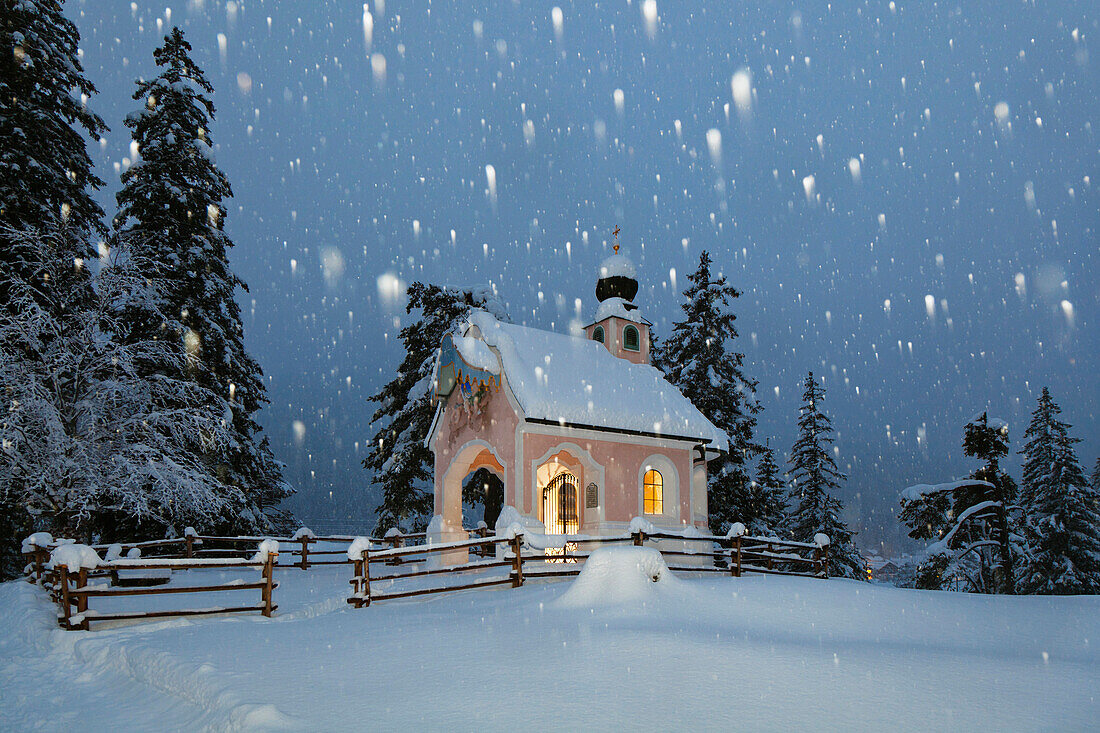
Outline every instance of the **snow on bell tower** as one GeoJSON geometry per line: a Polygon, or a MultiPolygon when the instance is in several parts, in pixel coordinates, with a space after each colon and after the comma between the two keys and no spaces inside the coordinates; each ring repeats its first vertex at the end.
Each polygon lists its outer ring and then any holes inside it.
{"type": "Polygon", "coordinates": [[[599,303],[592,323],[585,327],[586,336],[590,339],[601,342],[613,355],[634,363],[650,364],[650,322],[643,318],[637,306],[633,301],[639,289],[634,263],[623,254],[619,254],[618,234],[620,230],[617,225],[614,231],[615,240],[614,254],[601,263],[595,292],[599,303]]]}

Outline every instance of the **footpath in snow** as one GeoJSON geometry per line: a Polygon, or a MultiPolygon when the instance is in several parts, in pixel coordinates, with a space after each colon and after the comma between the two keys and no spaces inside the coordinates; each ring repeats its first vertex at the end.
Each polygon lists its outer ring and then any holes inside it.
{"type": "Polygon", "coordinates": [[[469,591],[351,609],[345,602],[350,574],[346,567],[279,570],[278,616],[212,617],[109,626],[88,632],[60,631],[45,592],[21,580],[0,584],[0,730],[150,730],[578,729],[919,730],[939,729],[1086,730],[1100,718],[1100,597],[991,597],[897,589],[848,581],[762,576],[736,578],[672,576],[657,558],[637,561],[646,578],[624,577],[612,559],[593,564],[591,577],[512,589],[469,591]]]}

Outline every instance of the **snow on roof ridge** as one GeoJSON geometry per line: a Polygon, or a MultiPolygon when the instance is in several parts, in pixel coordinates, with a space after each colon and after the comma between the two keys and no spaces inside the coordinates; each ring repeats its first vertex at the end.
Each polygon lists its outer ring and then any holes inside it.
{"type": "Polygon", "coordinates": [[[728,436],[712,424],[691,402],[656,369],[650,365],[634,364],[610,354],[602,344],[583,338],[522,325],[504,323],[488,312],[476,308],[467,320],[480,331],[482,339],[499,353],[506,380],[526,418],[672,436],[696,438],[713,443],[716,448],[724,450],[728,447],[728,436]]]}

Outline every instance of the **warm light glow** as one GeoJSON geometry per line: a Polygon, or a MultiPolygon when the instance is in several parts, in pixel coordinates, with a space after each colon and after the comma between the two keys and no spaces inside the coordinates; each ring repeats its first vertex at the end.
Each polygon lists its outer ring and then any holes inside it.
{"type": "Polygon", "coordinates": [[[663,514],[663,477],[661,473],[655,470],[650,469],[645,472],[643,484],[643,512],[646,514],[663,514]]]}

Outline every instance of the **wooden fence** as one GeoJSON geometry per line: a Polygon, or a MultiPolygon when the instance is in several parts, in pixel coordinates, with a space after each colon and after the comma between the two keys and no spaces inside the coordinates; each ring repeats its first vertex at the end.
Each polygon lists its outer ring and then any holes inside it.
{"type": "Polygon", "coordinates": [[[241,561],[230,559],[158,560],[121,559],[104,563],[93,570],[82,568],[74,572],[63,564],[53,569],[52,591],[59,605],[59,625],[68,630],[88,630],[90,621],[127,620],[249,612],[259,612],[269,618],[277,608],[273,601],[273,592],[279,585],[273,581],[273,572],[278,553],[271,552],[261,561],[241,561]],[[179,569],[210,569],[257,568],[261,570],[261,579],[255,583],[234,582],[218,585],[129,587],[121,588],[90,584],[92,577],[103,577],[119,569],[179,569]],[[89,608],[89,599],[128,596],[191,593],[207,593],[246,590],[261,590],[261,602],[257,605],[150,611],[105,613],[89,608]]]}
{"type": "MultiPolygon", "coordinates": [[[[828,546],[749,536],[727,537],[670,532],[644,532],[607,536],[568,535],[497,537],[481,527],[470,531],[470,540],[427,546],[424,533],[371,538],[372,547],[349,559],[348,549],[314,549],[313,544],[352,544],[357,538],[349,536],[318,537],[305,533],[278,541],[294,549],[256,554],[256,545],[266,538],[189,535],[181,538],[120,544],[122,552],[149,552],[149,557],[122,557],[100,562],[97,567],[72,570],[63,565],[47,567],[52,547],[32,547],[26,554],[28,579],[45,587],[59,606],[58,620],[62,628],[88,630],[90,622],[246,612],[259,612],[268,617],[278,608],[273,599],[275,569],[350,564],[352,572],[350,604],[358,608],[380,601],[446,592],[506,585],[519,588],[527,579],[576,576],[593,549],[606,545],[654,543],[672,571],[722,573],[738,577],[746,572],[828,578],[828,546]],[[90,607],[90,599],[163,594],[200,594],[259,589],[259,605],[107,613],[90,607]],[[218,585],[161,586],[169,579],[125,578],[121,573],[172,570],[249,569],[259,569],[261,578],[254,582],[235,581],[218,585]],[[442,581],[472,573],[508,568],[504,577],[490,575],[463,582],[392,589],[402,580],[430,577],[442,581]],[[457,564],[443,564],[463,552],[468,561],[457,564]],[[280,554],[295,561],[279,565],[280,554]],[[94,579],[107,579],[109,584],[92,584],[94,579]]],[[[99,552],[109,551],[112,545],[91,546],[99,552]]]]}
{"type": "Polygon", "coordinates": [[[648,533],[637,531],[630,534],[607,536],[566,535],[553,538],[551,548],[543,541],[542,554],[524,553],[524,537],[520,535],[510,539],[494,537],[405,549],[363,550],[353,563],[352,593],[346,602],[358,608],[383,600],[501,585],[522,586],[526,578],[566,577],[578,575],[592,548],[603,545],[628,543],[643,547],[647,541],[656,541],[671,571],[724,573],[739,578],[744,572],[828,578],[828,546],[749,536],[728,537],[661,532],[648,533]],[[392,560],[424,562],[436,556],[503,546],[502,560],[469,562],[404,572],[379,572],[371,567],[396,564],[392,560]],[[441,585],[380,592],[371,588],[386,580],[391,587],[396,581],[420,577],[453,575],[509,567],[508,577],[485,579],[453,585],[441,585]],[[666,541],[719,545],[718,549],[707,550],[675,549],[660,546],[660,541],[666,541]],[[695,559],[701,564],[683,565],[685,559],[695,559]],[[680,563],[668,562],[675,557],[680,563]]]}

